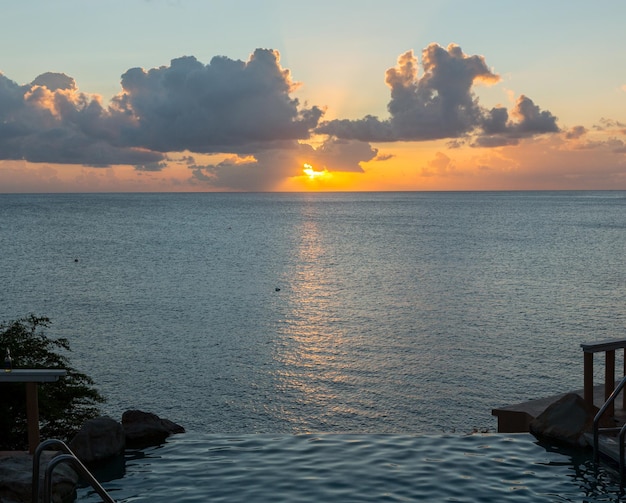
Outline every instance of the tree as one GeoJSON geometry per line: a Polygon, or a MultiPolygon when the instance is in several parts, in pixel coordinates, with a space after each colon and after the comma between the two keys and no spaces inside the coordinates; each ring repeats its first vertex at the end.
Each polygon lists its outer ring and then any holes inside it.
{"type": "MultiPolygon", "coordinates": [[[[70,366],[68,357],[64,354],[70,351],[69,341],[64,338],[52,339],[46,336],[43,330],[51,325],[49,318],[30,316],[7,323],[0,323],[0,355],[3,360],[6,349],[10,350],[14,368],[57,368],[67,370],[67,375],[54,383],[39,385],[38,392],[41,439],[56,438],[67,441],[77,432],[86,420],[99,415],[99,404],[105,401],[101,394],[93,387],[94,382],[90,377],[70,366]]],[[[28,449],[25,395],[25,385],[21,383],[0,383],[0,450],[28,449]]]]}

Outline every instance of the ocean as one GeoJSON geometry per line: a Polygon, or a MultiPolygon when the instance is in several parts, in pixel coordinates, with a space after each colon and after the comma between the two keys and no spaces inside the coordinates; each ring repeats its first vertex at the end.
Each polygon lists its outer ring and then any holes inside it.
{"type": "MultiPolygon", "coordinates": [[[[48,336],[69,338],[72,365],[91,376],[107,401],[102,412],[119,420],[124,410],[139,408],[182,424],[188,433],[172,436],[163,446],[128,452],[117,473],[99,475],[106,489],[118,502],[289,501],[620,501],[623,494],[612,472],[594,470],[588,453],[569,452],[538,444],[530,434],[498,435],[491,408],[582,388],[582,343],[624,336],[626,301],[626,192],[519,192],[275,194],[97,194],[0,195],[0,304],[5,322],[32,314],[51,318],[48,336]]],[[[77,502],[100,501],[89,488],[81,488],[77,502]]]]}
{"type": "Polygon", "coordinates": [[[169,418],[192,432],[211,434],[433,434],[496,430],[491,408],[582,388],[582,343],[623,337],[626,320],[626,192],[577,192],[318,193],[92,194],[0,195],[0,304],[5,322],[33,313],[52,319],[47,335],[70,339],[72,365],[91,376],[107,401],[102,411],[118,420],[124,410],[138,408],[169,418]]]}

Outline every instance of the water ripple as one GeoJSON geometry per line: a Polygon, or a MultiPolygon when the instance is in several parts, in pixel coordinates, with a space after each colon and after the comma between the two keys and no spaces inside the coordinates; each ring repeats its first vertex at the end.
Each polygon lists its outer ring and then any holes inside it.
{"type": "MultiPolygon", "coordinates": [[[[172,502],[192,503],[209,501],[284,502],[341,502],[428,501],[481,502],[498,501],[525,502],[597,502],[620,501],[619,488],[612,473],[600,470],[597,477],[586,453],[546,449],[527,434],[510,435],[424,436],[389,435],[213,435],[185,434],[174,438],[163,446],[147,450],[127,461],[125,478],[104,484],[118,502],[172,502]]],[[[95,502],[99,499],[86,488],[79,492],[78,502],[95,502]]]]}

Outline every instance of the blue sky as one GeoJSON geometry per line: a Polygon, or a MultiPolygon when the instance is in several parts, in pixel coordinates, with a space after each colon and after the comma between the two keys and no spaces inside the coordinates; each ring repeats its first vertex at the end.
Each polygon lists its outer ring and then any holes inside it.
{"type": "MultiPolygon", "coordinates": [[[[273,49],[280,54],[280,65],[291,72],[291,79],[301,85],[289,93],[303,105],[324,108],[324,120],[343,119],[358,120],[370,114],[385,120],[391,95],[384,75],[406,51],[413,50],[419,61],[421,52],[433,42],[447,48],[450,43],[458,44],[466,56],[478,55],[499,79],[497,85],[475,85],[471,90],[486,110],[497,105],[510,106],[519,95],[526,95],[543,111],[549,111],[557,120],[561,131],[580,126],[591,132],[602,118],[626,124],[626,30],[622,29],[626,13],[626,2],[620,1],[439,1],[283,1],[113,0],[104,2],[70,0],[48,1],[36,0],[28,2],[3,2],[2,54],[0,71],[7,79],[24,86],[45,72],[60,72],[74,79],[80,92],[101,95],[104,104],[121,91],[121,75],[137,66],[146,70],[170,65],[172,59],[190,55],[207,65],[215,55],[246,62],[257,48],[273,49]]],[[[387,151],[386,156],[396,155],[393,148],[376,144],[372,148],[387,151]]],[[[425,143],[412,145],[418,150],[427,150],[425,143]]],[[[430,145],[432,152],[442,150],[441,146],[430,145]]],[[[421,188],[419,183],[406,188],[421,188]]]]}

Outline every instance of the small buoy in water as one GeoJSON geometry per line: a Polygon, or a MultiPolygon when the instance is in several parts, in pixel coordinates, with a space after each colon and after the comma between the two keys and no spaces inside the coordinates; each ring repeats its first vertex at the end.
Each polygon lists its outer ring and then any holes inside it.
{"type": "Polygon", "coordinates": [[[281,288],[277,287],[275,289],[276,292],[280,291],[280,289],[281,288]]]}
{"type": "Polygon", "coordinates": [[[78,258],[75,258],[74,261],[75,263],[79,262],[78,258]]]}

